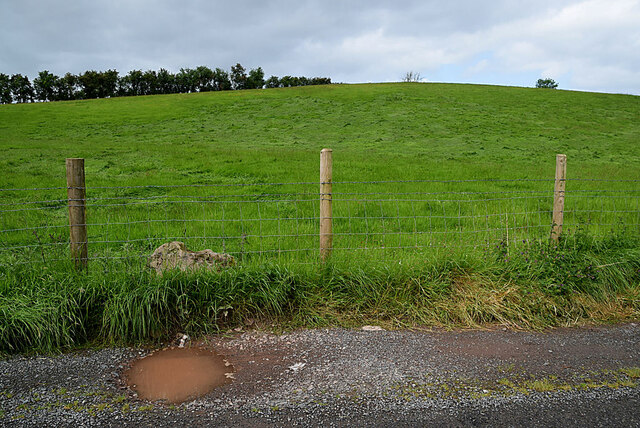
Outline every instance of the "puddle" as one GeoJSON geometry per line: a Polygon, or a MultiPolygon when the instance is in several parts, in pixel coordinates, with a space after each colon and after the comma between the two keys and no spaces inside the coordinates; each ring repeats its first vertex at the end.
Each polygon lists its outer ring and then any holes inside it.
{"type": "Polygon", "coordinates": [[[210,350],[198,348],[171,348],[159,351],[134,362],[131,366],[123,375],[129,387],[136,391],[140,398],[151,401],[162,400],[172,403],[179,403],[199,397],[209,392],[215,388],[230,382],[234,372],[233,367],[226,362],[223,357],[210,350]]]}

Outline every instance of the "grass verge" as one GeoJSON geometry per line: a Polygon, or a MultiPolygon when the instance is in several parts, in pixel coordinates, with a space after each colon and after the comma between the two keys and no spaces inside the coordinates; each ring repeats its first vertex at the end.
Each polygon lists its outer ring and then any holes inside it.
{"type": "Polygon", "coordinates": [[[45,269],[27,266],[0,269],[0,351],[4,353],[57,350],[89,343],[120,344],[167,341],[178,331],[197,336],[241,325],[264,325],[276,322],[285,328],[332,326],[350,327],[367,323],[378,323],[391,328],[426,326],[467,327],[500,324],[516,328],[539,329],[595,322],[613,322],[639,318],[640,312],[640,240],[624,234],[597,241],[576,233],[557,246],[542,242],[509,247],[508,254],[502,244],[487,249],[484,253],[451,253],[432,258],[417,254],[413,260],[394,261],[376,257],[353,259],[337,258],[327,265],[244,264],[218,273],[198,272],[168,272],[161,276],[147,270],[132,270],[125,266],[112,266],[109,271],[74,272],[68,265],[45,269]]]}

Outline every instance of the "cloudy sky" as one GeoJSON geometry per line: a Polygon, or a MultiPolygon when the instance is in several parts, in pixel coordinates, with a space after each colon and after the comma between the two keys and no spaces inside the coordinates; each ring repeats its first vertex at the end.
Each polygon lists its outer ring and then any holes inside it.
{"type": "Polygon", "coordinates": [[[640,94],[640,0],[360,0],[293,0],[258,1],[228,0],[0,0],[0,72],[8,74],[20,73],[35,77],[39,71],[46,69],[56,74],[79,73],[89,69],[117,69],[122,75],[133,69],[158,69],[163,67],[175,72],[181,68],[202,65],[227,69],[238,61],[248,69],[261,66],[267,75],[329,76],[336,82],[375,82],[398,81],[409,71],[417,72],[427,81],[483,83],[532,87],[539,77],[554,78],[563,89],[640,94]]]}

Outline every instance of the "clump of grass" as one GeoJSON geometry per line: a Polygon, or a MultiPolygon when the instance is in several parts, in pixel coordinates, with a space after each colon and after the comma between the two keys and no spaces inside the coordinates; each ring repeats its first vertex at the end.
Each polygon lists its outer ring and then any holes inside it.
{"type": "Polygon", "coordinates": [[[510,380],[505,378],[502,378],[497,381],[498,384],[503,386],[511,388],[515,388],[516,386],[513,381],[510,380]]]}
{"type": "Polygon", "coordinates": [[[555,391],[557,388],[555,384],[548,379],[540,379],[529,382],[526,386],[529,388],[537,392],[548,392],[555,391]]]}
{"type": "Polygon", "coordinates": [[[629,368],[624,368],[620,370],[621,372],[627,376],[632,379],[640,379],[640,367],[627,367],[629,368]]]}
{"type": "Polygon", "coordinates": [[[13,272],[13,275],[0,276],[0,281],[5,282],[5,292],[0,295],[0,351],[8,352],[26,349],[34,349],[49,350],[69,346],[86,337],[85,312],[91,309],[91,300],[95,297],[81,286],[74,283],[74,279],[85,280],[78,275],[65,269],[55,275],[43,275],[35,269],[13,272]]]}
{"type": "Polygon", "coordinates": [[[599,297],[640,282],[640,238],[636,231],[622,227],[603,238],[597,239],[580,231],[563,236],[560,242],[556,243],[541,241],[525,242],[516,250],[507,255],[504,244],[499,244],[495,253],[499,267],[508,278],[523,284],[529,283],[532,287],[551,295],[568,295],[576,291],[599,297]]]}

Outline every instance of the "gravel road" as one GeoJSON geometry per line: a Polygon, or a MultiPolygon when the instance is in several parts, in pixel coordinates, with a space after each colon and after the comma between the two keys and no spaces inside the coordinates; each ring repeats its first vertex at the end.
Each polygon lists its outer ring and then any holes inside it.
{"type": "Polygon", "coordinates": [[[303,330],[281,335],[252,331],[208,338],[205,344],[224,356],[235,368],[235,381],[195,400],[177,405],[144,402],[122,383],[121,374],[133,360],[150,352],[142,349],[107,349],[37,357],[16,356],[0,361],[0,426],[65,426],[147,426],[151,427],[198,426],[559,426],[567,427],[610,426],[640,427],[640,326],[631,323],[614,326],[551,330],[544,333],[520,332],[503,329],[458,331],[303,330]]]}

